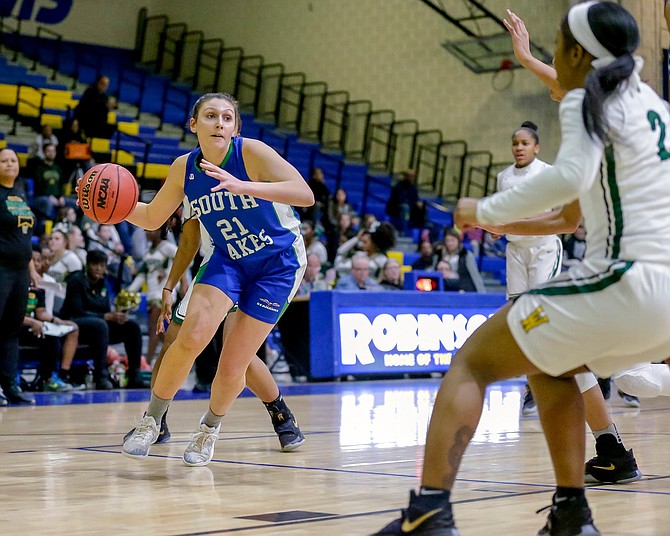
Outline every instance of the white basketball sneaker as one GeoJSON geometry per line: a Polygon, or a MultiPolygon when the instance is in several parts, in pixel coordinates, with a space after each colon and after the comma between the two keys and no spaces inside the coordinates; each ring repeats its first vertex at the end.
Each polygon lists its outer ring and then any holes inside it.
{"type": "Polygon", "coordinates": [[[194,435],[192,440],[185,450],[183,457],[184,464],[188,466],[206,466],[213,458],[215,444],[218,439],[218,434],[220,430],[220,424],[216,427],[210,427],[204,424],[201,419],[199,427],[199,431],[194,435]]]}
{"type": "Polygon", "coordinates": [[[123,455],[132,458],[145,458],[149,453],[150,446],[155,443],[159,436],[159,429],[154,418],[150,416],[145,415],[140,421],[130,436],[123,444],[123,455]]]}

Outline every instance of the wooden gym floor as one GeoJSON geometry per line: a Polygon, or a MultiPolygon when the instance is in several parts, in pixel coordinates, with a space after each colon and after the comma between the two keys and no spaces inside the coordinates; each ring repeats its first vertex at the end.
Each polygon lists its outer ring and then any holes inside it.
{"type": "MultiPolygon", "coordinates": [[[[224,421],[214,458],[207,468],[184,467],[180,457],[208,402],[183,391],[170,410],[171,442],[154,446],[148,459],[138,462],[120,455],[122,436],[145,409],[148,392],[140,391],[61,394],[37,394],[38,406],[0,408],[0,534],[28,536],[34,534],[63,535],[129,534],[182,536],[187,534],[214,535],[234,533],[254,535],[366,535],[389,523],[406,504],[408,491],[417,485],[427,424],[439,380],[401,380],[283,386],[283,392],[308,439],[304,446],[291,453],[281,453],[266,412],[258,399],[241,397],[224,421]]],[[[536,534],[547,514],[534,512],[549,504],[553,488],[553,474],[537,417],[519,418],[522,384],[510,382],[492,387],[476,437],[469,447],[453,495],[457,524],[463,536],[536,534]]],[[[630,485],[591,487],[587,493],[597,525],[604,535],[670,535],[670,399],[643,400],[640,410],[625,408],[614,390],[610,406],[627,448],[633,448],[644,478],[630,485]]],[[[587,456],[593,456],[593,436],[587,435],[587,456]]]]}

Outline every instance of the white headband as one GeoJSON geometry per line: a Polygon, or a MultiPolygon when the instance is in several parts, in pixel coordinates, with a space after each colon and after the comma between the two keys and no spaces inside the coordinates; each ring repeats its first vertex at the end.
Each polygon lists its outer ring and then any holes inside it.
{"type": "Polygon", "coordinates": [[[588,21],[588,12],[590,7],[598,3],[597,1],[591,1],[578,4],[572,7],[568,13],[568,26],[575,40],[589,53],[597,59],[592,61],[592,65],[596,68],[604,67],[615,60],[614,55],[601,44],[595,36],[588,21]]]}

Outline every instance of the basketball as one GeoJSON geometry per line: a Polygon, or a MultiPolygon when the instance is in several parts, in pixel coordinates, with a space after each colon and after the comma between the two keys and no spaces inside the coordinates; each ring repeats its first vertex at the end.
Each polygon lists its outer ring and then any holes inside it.
{"type": "Polygon", "coordinates": [[[134,209],[138,200],[139,192],[138,185],[133,175],[125,168],[115,164],[108,163],[97,165],[88,170],[79,182],[78,187],[78,203],[84,214],[96,222],[106,224],[114,224],[123,221],[134,209]]]}

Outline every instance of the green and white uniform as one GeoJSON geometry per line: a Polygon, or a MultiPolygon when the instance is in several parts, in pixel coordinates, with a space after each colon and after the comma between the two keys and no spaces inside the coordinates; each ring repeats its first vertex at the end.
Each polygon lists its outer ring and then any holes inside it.
{"type": "MultiPolygon", "coordinates": [[[[179,303],[173,313],[172,320],[181,326],[185,318],[190,298],[194,287],[206,265],[214,250],[214,246],[211,237],[203,225],[199,221],[201,242],[200,249],[200,254],[203,258],[199,271],[195,278],[191,281],[183,299],[179,303]]],[[[194,217],[193,212],[187,198],[184,199],[182,215],[184,221],[188,221],[194,217]]]]}
{"type": "Polygon", "coordinates": [[[562,143],[555,165],[511,189],[482,200],[477,207],[478,221],[490,224],[507,222],[535,215],[547,209],[579,199],[587,231],[587,249],[584,261],[547,283],[520,296],[509,312],[508,324],[517,343],[528,359],[546,373],[556,376],[586,364],[595,374],[605,377],[641,362],[665,359],[670,348],[670,332],[662,327],[670,324],[670,159],[670,140],[665,139],[670,123],[670,114],[666,103],[634,73],[604,104],[611,142],[607,147],[587,134],[582,118],[583,88],[567,93],[560,106],[562,143]]]}
{"type": "MultiPolygon", "coordinates": [[[[560,273],[563,248],[562,243],[557,235],[526,236],[507,234],[508,244],[506,250],[506,266],[507,294],[508,298],[512,298],[528,290],[533,287],[546,282],[560,273]]],[[[497,191],[501,192],[513,187],[551,166],[536,157],[530,164],[521,168],[512,165],[500,172],[497,177],[497,191]]]]}

